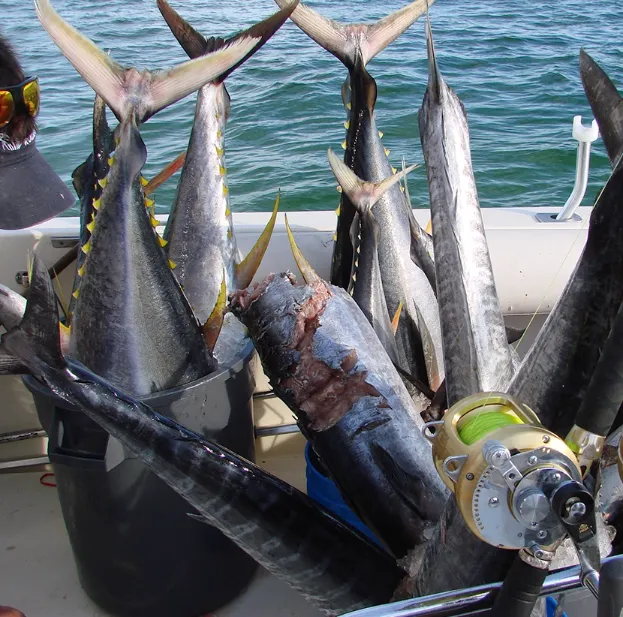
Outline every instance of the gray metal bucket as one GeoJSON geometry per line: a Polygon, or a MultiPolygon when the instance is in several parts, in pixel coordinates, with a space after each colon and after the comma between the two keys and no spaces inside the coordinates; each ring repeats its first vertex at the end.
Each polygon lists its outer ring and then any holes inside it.
{"type": "MultiPolygon", "coordinates": [[[[218,609],[239,596],[249,584],[257,568],[253,560],[215,528],[188,516],[197,512],[183,499],[82,412],[59,399],[30,376],[23,381],[33,395],[40,420],[49,437],[48,453],[55,472],[59,498],[81,583],[86,593],[102,608],[121,617],[195,617],[218,609]]],[[[252,410],[254,350],[247,338],[247,344],[231,365],[195,382],[141,399],[155,410],[200,434],[216,441],[252,461],[255,457],[252,410]]]]}

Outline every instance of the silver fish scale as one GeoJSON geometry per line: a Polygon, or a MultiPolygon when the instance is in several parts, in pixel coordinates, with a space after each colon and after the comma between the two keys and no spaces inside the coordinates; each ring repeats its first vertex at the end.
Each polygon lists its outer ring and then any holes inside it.
{"type": "MultiPolygon", "coordinates": [[[[398,185],[393,185],[371,209],[380,229],[378,258],[387,306],[391,317],[403,301],[403,311],[417,328],[422,341],[426,366],[424,375],[420,373],[424,368],[415,365],[413,335],[407,319],[401,318],[396,335],[398,349],[402,354],[402,367],[428,382],[432,389],[436,389],[443,379],[444,373],[440,323],[437,300],[428,280],[423,272],[412,260],[410,254],[411,239],[408,213],[404,206],[404,197],[398,185]]],[[[379,182],[393,174],[373,117],[362,128],[365,133],[365,155],[362,159],[362,178],[368,181],[379,182]]]]}
{"type": "Polygon", "coordinates": [[[514,372],[513,360],[508,345],[491,266],[471,163],[467,118],[460,100],[437,73],[441,100],[435,101],[429,85],[419,117],[421,138],[427,167],[433,224],[433,234],[438,296],[444,346],[449,404],[478,391],[505,390],[514,372]]]}
{"type": "Polygon", "coordinates": [[[190,304],[201,323],[205,323],[214,308],[220,290],[224,270],[226,276],[227,294],[235,289],[235,270],[238,258],[238,253],[232,223],[225,172],[225,162],[223,136],[230,106],[228,94],[223,84],[208,84],[199,90],[193,127],[176,197],[164,236],[168,243],[166,249],[169,257],[175,264],[174,273],[182,286],[190,304]]]}

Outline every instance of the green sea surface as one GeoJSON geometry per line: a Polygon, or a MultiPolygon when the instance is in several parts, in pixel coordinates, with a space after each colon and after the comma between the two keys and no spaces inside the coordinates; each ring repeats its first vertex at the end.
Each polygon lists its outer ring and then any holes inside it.
{"type": "MultiPolygon", "coordinates": [[[[574,184],[577,143],[571,135],[573,116],[582,115],[586,125],[592,117],[578,73],[578,53],[582,47],[592,55],[623,91],[623,3],[619,0],[489,1],[438,0],[429,9],[441,72],[466,106],[470,128],[472,158],[482,207],[545,206],[562,207],[574,184]]],[[[307,37],[291,22],[287,22],[268,44],[229,77],[226,83],[233,103],[225,140],[231,200],[233,211],[270,211],[279,187],[282,192],[282,210],[333,210],[340,199],[326,156],[327,149],[340,150],[346,116],[339,89],[348,71],[338,60],[307,37]]],[[[26,73],[39,75],[43,95],[37,146],[57,172],[70,184],[71,172],[88,156],[91,146],[91,118],[94,93],[62,55],[40,24],[30,0],[0,0],[0,31],[15,45],[26,73]]],[[[125,66],[160,69],[188,59],[161,17],[154,0],[54,0],[54,7],[65,19],[125,66]]],[[[392,165],[423,162],[417,120],[428,77],[423,17],[368,65],[378,85],[377,120],[392,165]]],[[[226,36],[269,15],[277,6],[270,0],[233,0],[227,1],[171,0],[172,6],[205,36],[226,36]]],[[[192,95],[151,118],[141,129],[149,153],[144,175],[151,177],[188,146],[197,95],[192,95]]],[[[350,22],[374,21],[406,4],[398,0],[312,0],[308,5],[330,18],[350,22]]],[[[611,171],[600,139],[593,146],[588,190],[583,203],[590,206],[611,171]]],[[[424,166],[410,174],[409,186],[414,207],[426,207],[429,201],[424,166]]],[[[179,173],[156,192],[157,211],[167,212],[174,198],[179,173]]],[[[77,205],[66,214],[77,216],[77,205]]]]}

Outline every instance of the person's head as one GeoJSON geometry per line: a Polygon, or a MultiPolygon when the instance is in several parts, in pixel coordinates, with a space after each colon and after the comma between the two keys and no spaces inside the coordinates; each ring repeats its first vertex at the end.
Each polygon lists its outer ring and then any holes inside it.
{"type": "MultiPolygon", "coordinates": [[[[22,142],[36,130],[36,120],[21,103],[20,97],[24,95],[20,92],[15,94],[14,98],[18,99],[13,115],[9,123],[3,126],[0,121],[0,132],[8,137],[9,141],[13,143],[22,142]]],[[[12,47],[4,37],[0,34],[0,90],[21,84],[30,76],[24,74],[16,54],[12,47]]],[[[3,103],[2,95],[0,93],[0,112],[2,111],[3,103]]]]}
{"type": "Polygon", "coordinates": [[[75,200],[68,188],[37,149],[35,141],[37,128],[35,117],[39,110],[39,86],[36,78],[24,72],[15,53],[6,38],[0,35],[0,229],[6,230],[23,229],[50,219],[71,207],[75,200]]]}

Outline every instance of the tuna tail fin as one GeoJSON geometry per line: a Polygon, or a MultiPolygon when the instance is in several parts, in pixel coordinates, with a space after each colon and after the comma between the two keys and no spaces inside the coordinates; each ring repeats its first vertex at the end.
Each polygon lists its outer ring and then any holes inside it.
{"type": "Polygon", "coordinates": [[[285,215],[285,224],[291,249],[295,261],[306,283],[309,284],[320,281],[321,278],[315,271],[303,255],[295,241],[293,234],[288,221],[287,215],[285,215]]]}
{"type": "Polygon", "coordinates": [[[417,167],[417,165],[413,165],[377,183],[367,182],[362,180],[329,149],[328,154],[329,163],[338,182],[357,210],[363,213],[371,208],[383,195],[388,189],[417,167]]]}
{"type": "Polygon", "coordinates": [[[241,61],[259,42],[259,37],[243,36],[207,55],[185,62],[167,70],[140,73],[135,69],[124,69],[92,42],[63,20],[56,12],[48,0],[34,0],[37,14],[43,26],[56,44],[78,72],[103,99],[121,122],[130,115],[135,115],[138,124],[143,122],[162,109],[188,95],[219,76],[241,61]]]}
{"type": "MultiPolygon", "coordinates": [[[[61,346],[56,298],[48,271],[40,258],[35,254],[31,262],[29,296],[21,323],[2,336],[0,347],[0,374],[17,374],[31,372],[36,373],[42,362],[54,368],[63,368],[66,364],[61,351],[61,346]]],[[[4,298],[0,296],[0,305],[4,298]]]]}
{"type": "MultiPolygon", "coordinates": [[[[364,66],[374,57],[408,28],[426,11],[427,5],[426,0],[415,0],[401,9],[373,24],[343,24],[324,17],[304,4],[299,4],[290,17],[306,34],[321,46],[334,55],[349,68],[353,68],[359,57],[364,66]]],[[[287,0],[275,0],[281,8],[287,6],[287,0]]]]}
{"type": "Polygon", "coordinates": [[[213,352],[215,346],[223,324],[224,320],[227,303],[227,295],[226,272],[223,268],[223,277],[219,293],[213,310],[208,318],[202,328],[204,339],[209,350],[213,352]]]}
{"type": "Polygon", "coordinates": [[[256,243],[243,260],[236,266],[235,277],[236,287],[240,289],[244,289],[249,286],[259,267],[267,249],[275,226],[280,200],[280,192],[279,190],[271,216],[265,228],[256,243]]]}
{"type": "Polygon", "coordinates": [[[623,153],[623,99],[608,76],[589,54],[581,49],[579,63],[582,82],[587,98],[598,124],[600,132],[606,148],[610,162],[614,167],[623,153]]]}
{"type": "Polygon", "coordinates": [[[237,40],[243,38],[255,38],[256,42],[246,55],[216,78],[215,81],[221,82],[263,46],[283,24],[298,5],[299,0],[283,4],[283,8],[266,19],[243,31],[227,39],[217,37],[205,38],[198,32],[171,7],[166,0],[157,0],[158,7],[167,24],[178,41],[190,58],[196,58],[215,51],[233,43],[237,40]]]}

